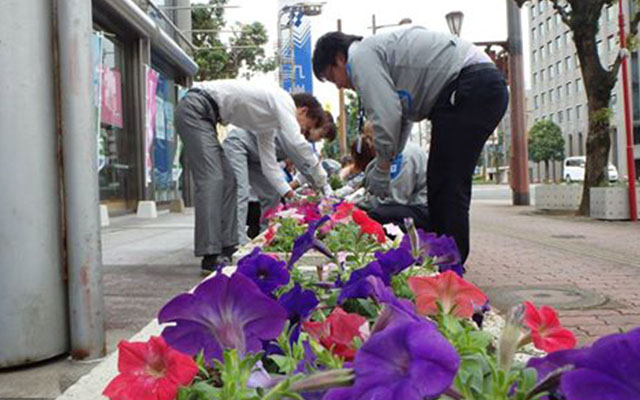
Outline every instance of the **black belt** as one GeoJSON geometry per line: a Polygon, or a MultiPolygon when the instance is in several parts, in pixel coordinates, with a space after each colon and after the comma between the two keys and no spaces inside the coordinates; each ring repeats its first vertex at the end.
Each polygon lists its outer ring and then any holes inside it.
{"type": "Polygon", "coordinates": [[[217,104],[213,97],[205,90],[198,88],[190,88],[187,93],[196,93],[200,95],[205,98],[210,105],[212,109],[216,119],[216,123],[219,123],[221,120],[221,118],[218,105],[217,104]]]}

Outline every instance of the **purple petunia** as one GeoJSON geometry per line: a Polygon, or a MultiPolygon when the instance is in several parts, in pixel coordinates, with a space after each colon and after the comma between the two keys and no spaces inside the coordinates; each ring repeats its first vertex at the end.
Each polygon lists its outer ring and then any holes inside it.
{"type": "Polygon", "coordinates": [[[460,359],[455,349],[438,331],[434,325],[426,322],[404,321],[393,325],[373,335],[358,351],[355,358],[354,367],[356,378],[353,387],[330,390],[323,400],[391,399],[418,400],[437,397],[450,387],[458,370],[460,359]]]}
{"type": "Polygon", "coordinates": [[[319,240],[315,237],[316,230],[322,226],[326,222],[331,218],[328,216],[323,216],[323,217],[309,224],[307,231],[295,239],[290,259],[287,265],[289,269],[308,251],[314,249],[320,252],[332,260],[334,256],[324,243],[319,240]]]}
{"type": "Polygon", "coordinates": [[[253,251],[248,255],[239,260],[237,266],[237,272],[249,277],[265,294],[270,295],[275,289],[288,283],[290,278],[289,272],[285,267],[286,263],[283,261],[279,261],[269,255],[261,254],[260,247],[255,247],[253,251]]]}
{"type": "Polygon", "coordinates": [[[287,311],[292,331],[290,338],[291,342],[297,342],[299,335],[301,322],[308,317],[318,304],[318,300],[312,290],[303,290],[297,282],[292,289],[280,296],[279,301],[280,305],[287,311]]]}
{"type": "Polygon", "coordinates": [[[640,399],[640,327],[626,333],[610,335],[597,340],[592,346],[584,349],[559,351],[552,353],[541,359],[530,359],[528,366],[537,368],[540,380],[557,368],[571,366],[574,368],[562,374],[560,388],[567,400],[629,400],[640,399]]]}
{"type": "Polygon", "coordinates": [[[409,250],[418,260],[421,264],[428,257],[432,259],[432,264],[438,266],[440,272],[444,272],[450,269],[460,276],[466,272],[464,268],[460,263],[461,259],[457,246],[454,239],[445,235],[439,236],[434,233],[428,233],[418,228],[417,231],[404,236],[399,247],[409,250]]]}
{"type": "Polygon", "coordinates": [[[220,274],[199,284],[192,293],[183,293],[170,300],[159,312],[158,319],[160,323],[175,323],[163,329],[162,336],[170,346],[184,353],[194,356],[203,350],[207,364],[212,365],[212,359],[222,360],[222,354],[225,349],[237,348],[241,356],[248,353],[262,350],[261,340],[275,339],[281,332],[287,317],[287,311],[275,301],[262,293],[258,286],[243,274],[236,273],[231,277],[220,274]]]}
{"type": "Polygon", "coordinates": [[[384,253],[380,252],[376,252],[375,255],[383,270],[389,276],[398,274],[407,268],[413,265],[416,261],[412,255],[410,249],[401,247],[396,249],[392,249],[384,253]]]}
{"type": "Polygon", "coordinates": [[[365,279],[369,276],[374,276],[380,278],[386,285],[390,284],[390,276],[383,271],[382,267],[378,261],[372,261],[364,267],[356,270],[352,272],[347,282],[342,285],[342,289],[338,298],[338,303],[342,303],[345,299],[354,298],[366,298],[370,296],[372,292],[371,284],[365,279]]]}

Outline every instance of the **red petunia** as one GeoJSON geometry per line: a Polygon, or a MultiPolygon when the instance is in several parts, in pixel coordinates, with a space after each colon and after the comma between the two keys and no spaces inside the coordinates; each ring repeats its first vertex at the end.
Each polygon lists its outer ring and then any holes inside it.
{"type": "Polygon", "coordinates": [[[302,324],[303,330],[322,344],[325,348],[329,349],[335,354],[350,362],[353,359],[357,350],[354,345],[353,340],[357,336],[363,341],[368,337],[369,333],[367,319],[357,314],[352,314],[346,313],[341,307],[336,307],[325,321],[319,322],[307,321],[302,324]]]}
{"type": "Polygon", "coordinates": [[[162,337],[151,337],[148,342],[133,342],[121,341],[118,346],[119,353],[118,368],[121,373],[111,381],[102,394],[112,400],[175,400],[179,387],[189,385],[198,372],[197,366],[191,357],[177,351],[167,345],[162,337]]]}
{"type": "Polygon", "coordinates": [[[486,295],[474,285],[466,281],[462,278],[452,271],[447,271],[434,277],[419,276],[409,277],[408,282],[409,286],[416,297],[416,307],[419,313],[426,315],[435,315],[438,313],[437,302],[441,304],[444,313],[452,312],[453,315],[463,318],[471,318],[474,312],[474,306],[484,305],[488,299],[486,295]]]}
{"type": "Polygon", "coordinates": [[[350,217],[354,209],[354,204],[352,203],[347,202],[343,202],[337,206],[335,211],[331,218],[332,221],[340,221],[349,217],[350,217]]]}
{"type": "Polygon", "coordinates": [[[531,329],[531,338],[536,348],[548,352],[552,352],[560,350],[571,349],[575,347],[577,341],[572,331],[562,327],[555,311],[552,307],[546,306],[541,306],[539,311],[532,302],[524,301],[525,311],[524,323],[531,329]]]}
{"type": "Polygon", "coordinates": [[[270,225],[265,234],[265,245],[267,246],[271,244],[275,237],[279,227],[280,227],[280,223],[278,223],[274,225],[270,225]]]}
{"type": "Polygon", "coordinates": [[[381,224],[370,218],[367,213],[359,209],[353,210],[352,216],[353,220],[359,225],[362,234],[369,234],[375,237],[378,243],[382,244],[386,242],[386,237],[384,229],[381,224]]]}

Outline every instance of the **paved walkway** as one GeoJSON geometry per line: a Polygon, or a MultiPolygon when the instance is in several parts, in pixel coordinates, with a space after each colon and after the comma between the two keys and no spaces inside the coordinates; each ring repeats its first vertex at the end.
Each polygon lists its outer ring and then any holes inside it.
{"type": "MultiPolygon", "coordinates": [[[[640,224],[628,222],[610,222],[593,220],[588,218],[538,212],[532,207],[512,207],[508,201],[480,200],[473,203],[471,212],[472,248],[468,262],[469,270],[467,278],[482,288],[489,290],[506,286],[564,288],[573,288],[603,296],[604,304],[594,307],[559,310],[561,322],[577,334],[580,344],[590,343],[600,336],[640,326],[640,224]]],[[[547,294],[543,293],[536,299],[531,299],[537,304],[544,304],[547,294]]]]}

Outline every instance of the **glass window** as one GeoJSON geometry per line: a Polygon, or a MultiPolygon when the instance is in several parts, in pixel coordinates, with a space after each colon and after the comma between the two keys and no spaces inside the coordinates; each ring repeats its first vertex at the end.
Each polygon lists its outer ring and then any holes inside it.
{"type": "Polygon", "coordinates": [[[555,64],[555,70],[556,76],[559,76],[561,73],[562,67],[562,63],[563,62],[559,61],[555,64]]]}
{"type": "Polygon", "coordinates": [[[572,110],[571,108],[567,108],[565,113],[567,122],[570,122],[571,120],[571,110],[572,110]]]}
{"type": "Polygon", "coordinates": [[[549,101],[550,103],[553,102],[553,94],[554,90],[552,89],[550,89],[548,93],[549,93],[549,101]]]}
{"type": "Polygon", "coordinates": [[[583,143],[583,134],[580,132],[578,135],[578,145],[579,151],[578,155],[582,155],[584,154],[583,143]]]}
{"type": "Polygon", "coordinates": [[[576,120],[581,120],[582,118],[581,111],[582,113],[582,107],[581,105],[577,105],[576,108],[576,120]]]}
{"type": "Polygon", "coordinates": [[[555,122],[554,117],[554,113],[552,113],[549,115],[549,119],[551,122],[555,122]]]}
{"type": "Polygon", "coordinates": [[[561,109],[559,112],[558,110],[557,117],[558,119],[558,123],[563,123],[563,112],[561,109]]]}
{"type": "Polygon", "coordinates": [[[552,79],[554,75],[553,72],[553,67],[551,64],[548,68],[548,75],[549,79],[552,79]]]}
{"type": "Polygon", "coordinates": [[[579,78],[575,80],[576,88],[576,92],[578,93],[582,92],[583,88],[582,84],[582,80],[583,79],[579,78]]]}
{"type": "Polygon", "coordinates": [[[548,17],[546,20],[546,32],[548,33],[552,32],[551,31],[552,24],[551,17],[548,17]]]}
{"type": "Polygon", "coordinates": [[[534,96],[534,108],[537,109],[539,108],[538,100],[538,96],[536,96],[538,95],[534,96]]]}
{"type": "Polygon", "coordinates": [[[538,54],[536,50],[533,50],[532,54],[532,58],[534,63],[537,62],[537,54],[538,54]]]}
{"type": "Polygon", "coordinates": [[[561,15],[560,14],[556,12],[555,15],[555,22],[556,26],[560,26],[560,25],[562,21],[561,15]]]}
{"type": "Polygon", "coordinates": [[[545,104],[546,95],[545,93],[541,93],[541,105],[544,106],[545,104]]]}
{"type": "Polygon", "coordinates": [[[617,94],[612,94],[610,100],[610,105],[614,105],[617,104],[617,94]]]}
{"type": "Polygon", "coordinates": [[[538,74],[537,73],[533,73],[532,80],[533,81],[533,85],[535,85],[537,82],[537,78],[538,74]]]}
{"type": "Polygon", "coordinates": [[[598,40],[596,44],[597,50],[598,55],[601,57],[603,56],[603,45],[602,40],[598,40]]]}
{"type": "Polygon", "coordinates": [[[571,94],[572,88],[572,82],[568,82],[566,85],[566,89],[565,93],[568,98],[571,94]]]}
{"type": "Polygon", "coordinates": [[[547,52],[550,57],[551,55],[553,50],[552,49],[552,43],[550,40],[547,44],[547,52]]]}
{"type": "Polygon", "coordinates": [[[544,33],[544,25],[541,21],[538,26],[538,34],[540,38],[542,38],[544,33]]]}
{"type": "Polygon", "coordinates": [[[539,14],[543,13],[545,8],[545,1],[547,0],[539,0],[538,4],[539,8],[539,14]]]}
{"type": "Polygon", "coordinates": [[[577,53],[574,56],[576,69],[579,69],[580,67],[580,61],[578,56],[577,53]]]}
{"type": "Polygon", "coordinates": [[[532,40],[533,41],[537,40],[536,39],[536,29],[537,28],[533,27],[531,32],[532,40]]]}
{"type": "Polygon", "coordinates": [[[540,82],[544,82],[544,69],[540,71],[540,82]]]}
{"type": "Polygon", "coordinates": [[[567,72],[570,71],[571,63],[571,57],[565,57],[565,69],[567,72]]]}
{"type": "Polygon", "coordinates": [[[531,18],[535,18],[536,14],[536,7],[535,5],[531,5],[530,10],[530,14],[531,18]]]}
{"type": "Polygon", "coordinates": [[[561,40],[560,36],[557,36],[554,41],[555,43],[555,49],[556,51],[560,50],[561,46],[561,40]]]}
{"type": "MultiPolygon", "coordinates": [[[[573,139],[571,134],[568,134],[568,140],[567,138],[568,144],[568,152],[570,157],[573,156],[573,139]]],[[[567,118],[567,121],[569,121],[569,118],[567,118]]],[[[568,161],[567,164],[569,163],[568,161]]]]}
{"type": "Polygon", "coordinates": [[[616,21],[617,7],[612,6],[608,6],[607,9],[607,16],[609,21],[616,21]]]}
{"type": "Polygon", "coordinates": [[[567,47],[569,43],[569,39],[570,31],[568,31],[563,34],[563,38],[564,46],[567,47]]]}
{"type": "Polygon", "coordinates": [[[561,100],[562,87],[560,86],[559,85],[556,89],[556,98],[558,101],[561,100]]]}

